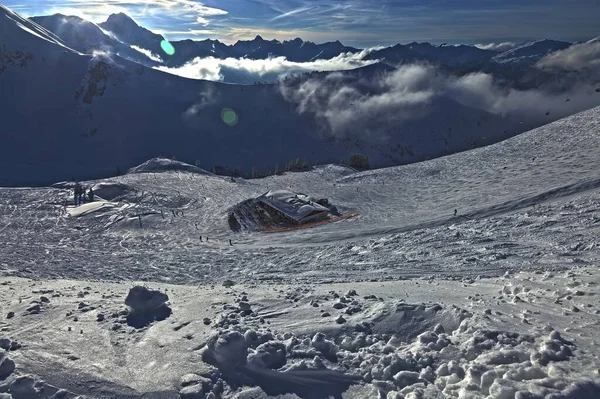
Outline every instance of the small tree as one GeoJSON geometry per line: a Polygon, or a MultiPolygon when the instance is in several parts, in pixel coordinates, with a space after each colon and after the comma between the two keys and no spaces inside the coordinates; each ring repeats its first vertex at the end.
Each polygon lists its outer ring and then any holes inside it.
{"type": "Polygon", "coordinates": [[[369,157],[365,155],[356,153],[352,154],[349,158],[349,166],[353,168],[360,169],[370,169],[369,157]]]}
{"type": "Polygon", "coordinates": [[[298,158],[290,161],[286,164],[284,172],[285,171],[303,171],[307,169],[308,167],[308,161],[305,159],[298,158]]]}

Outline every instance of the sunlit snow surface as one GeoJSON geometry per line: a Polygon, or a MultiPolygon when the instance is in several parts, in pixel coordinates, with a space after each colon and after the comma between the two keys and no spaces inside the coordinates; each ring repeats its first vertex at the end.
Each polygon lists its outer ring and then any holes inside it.
{"type": "MultiPolygon", "coordinates": [[[[226,273],[232,276],[307,279],[311,281],[361,279],[389,274],[458,273],[500,274],[502,267],[543,267],[546,263],[533,253],[554,249],[558,238],[566,240],[574,233],[567,225],[580,219],[557,217],[551,206],[565,197],[597,188],[600,184],[600,117],[600,107],[551,124],[495,145],[426,162],[394,168],[355,173],[339,166],[323,166],[309,172],[293,173],[256,180],[242,180],[180,172],[131,174],[106,180],[123,184],[124,195],[113,200],[118,205],[130,204],[120,213],[110,209],[78,218],[62,217],[64,199],[71,199],[70,191],[51,188],[33,189],[0,189],[0,241],[11,256],[1,260],[19,274],[35,273],[37,277],[99,277],[118,280],[130,277],[182,283],[214,282],[226,273]],[[338,207],[358,210],[358,217],[314,228],[279,234],[250,233],[233,235],[227,224],[227,210],[236,203],[262,194],[272,189],[285,189],[319,198],[327,198],[338,207]],[[471,257],[478,241],[493,239],[489,247],[512,241],[508,258],[495,263],[486,262],[496,251],[480,254],[475,262],[464,260],[471,257]],[[280,275],[289,268],[294,270],[293,277],[280,275]],[[79,267],[75,271],[70,267],[73,260],[79,267]],[[314,272],[327,267],[326,275],[314,272]],[[543,205],[541,209],[533,211],[533,205],[543,205]],[[519,215],[506,214],[518,210],[523,211],[519,215]],[[461,230],[461,237],[455,238],[456,229],[461,230]],[[502,215],[498,220],[483,217],[502,215]],[[358,254],[351,248],[364,247],[358,254]]],[[[589,229],[583,229],[582,235],[592,234],[589,229]]]]}
{"type": "MultiPolygon", "coordinates": [[[[74,208],[68,182],[53,188],[0,188],[0,295],[2,335],[22,343],[23,347],[7,353],[17,369],[0,388],[16,384],[15,376],[27,374],[72,393],[106,398],[139,397],[176,398],[200,380],[188,373],[209,375],[203,394],[218,387],[227,367],[214,372],[201,358],[209,335],[237,328],[247,335],[248,365],[264,365],[264,351],[284,345],[286,352],[278,371],[328,368],[359,377],[361,381],[345,393],[344,398],[411,397],[438,398],[550,398],[599,398],[599,377],[600,273],[600,107],[548,125],[495,145],[418,164],[359,173],[334,165],[262,179],[241,180],[183,171],[148,171],[82,184],[95,187],[98,202],[74,208]],[[227,223],[227,209],[239,202],[277,188],[328,199],[341,210],[356,209],[360,216],[331,224],[285,233],[231,233],[227,223]],[[135,280],[168,293],[173,315],[140,331],[119,322],[125,298],[135,280]],[[255,313],[243,316],[240,302],[247,302],[255,313]],[[259,348],[252,332],[269,345],[259,348]],[[370,323],[362,333],[354,326],[364,322],[370,323]],[[226,278],[237,284],[231,288],[222,287],[226,278]]],[[[224,383],[224,398],[262,397],[261,388],[224,383]]],[[[274,387],[277,379],[294,387],[293,375],[269,374],[274,387]]],[[[236,356],[232,346],[221,345],[220,359],[236,356]]],[[[160,160],[151,164],[171,167],[160,160]]]]}

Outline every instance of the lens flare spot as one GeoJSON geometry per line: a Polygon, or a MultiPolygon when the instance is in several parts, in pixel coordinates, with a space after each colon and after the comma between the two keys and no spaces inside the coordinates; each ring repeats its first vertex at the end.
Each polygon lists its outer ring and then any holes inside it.
{"type": "Polygon", "coordinates": [[[172,44],[168,41],[166,40],[162,40],[160,44],[163,51],[168,55],[174,55],[175,53],[175,49],[172,44]]]}
{"type": "Polygon", "coordinates": [[[221,117],[223,121],[223,122],[229,126],[233,126],[237,125],[238,121],[238,116],[234,110],[230,108],[223,108],[221,112],[221,117]]]}

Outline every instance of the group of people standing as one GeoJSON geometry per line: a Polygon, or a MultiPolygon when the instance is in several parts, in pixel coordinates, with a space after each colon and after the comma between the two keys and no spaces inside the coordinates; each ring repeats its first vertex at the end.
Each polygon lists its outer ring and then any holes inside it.
{"type": "Polygon", "coordinates": [[[82,204],[86,202],[93,202],[94,200],[94,193],[92,188],[90,187],[88,191],[86,193],[86,188],[79,183],[76,183],[75,187],[74,188],[74,203],[76,206],[82,204]]]}

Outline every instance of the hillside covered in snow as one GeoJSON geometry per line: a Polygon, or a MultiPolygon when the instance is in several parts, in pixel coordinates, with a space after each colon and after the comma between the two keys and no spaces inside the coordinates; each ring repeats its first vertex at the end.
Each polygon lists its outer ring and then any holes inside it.
{"type": "Polygon", "coordinates": [[[0,188],[0,291],[0,394],[8,398],[181,398],[330,398],[545,398],[590,399],[600,396],[600,364],[597,354],[600,313],[599,291],[600,119],[597,107],[489,146],[410,165],[360,172],[336,165],[319,166],[306,171],[248,180],[218,176],[167,158],[151,160],[123,176],[80,182],[97,193],[94,201],[75,207],[71,181],[45,188],[0,188]],[[286,190],[307,194],[359,212],[354,218],[307,229],[276,233],[232,231],[227,222],[230,206],[273,190],[286,190]]]}

